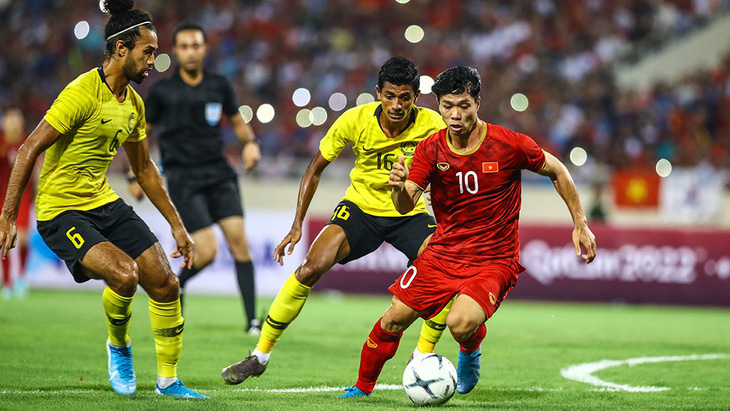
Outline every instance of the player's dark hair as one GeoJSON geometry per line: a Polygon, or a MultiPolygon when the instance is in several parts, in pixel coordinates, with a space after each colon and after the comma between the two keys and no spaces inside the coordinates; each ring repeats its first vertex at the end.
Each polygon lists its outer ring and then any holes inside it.
{"type": "Polygon", "coordinates": [[[386,82],[399,86],[404,85],[411,85],[416,93],[418,92],[420,87],[420,74],[414,63],[410,60],[404,57],[392,57],[383,64],[378,75],[378,87],[381,91],[386,82]]]}
{"type": "Polygon", "coordinates": [[[461,94],[466,92],[476,100],[479,98],[481,87],[481,79],[479,73],[475,68],[466,66],[457,66],[448,69],[439,74],[436,78],[431,91],[436,95],[437,99],[446,94],[461,94]]]}
{"type": "Polygon", "coordinates": [[[201,32],[203,36],[203,40],[206,41],[207,37],[205,32],[203,28],[200,24],[193,22],[182,22],[174,30],[172,39],[173,41],[173,45],[176,45],[177,34],[182,31],[193,30],[201,32]]]}
{"type": "Polygon", "coordinates": [[[103,0],[103,10],[110,14],[104,30],[104,38],[106,39],[105,54],[109,58],[115,53],[115,45],[118,40],[122,40],[127,48],[131,50],[135,47],[135,40],[140,37],[140,27],[145,27],[151,31],[155,31],[150,14],[142,10],[134,9],[134,0],[103,0]],[[147,22],[146,24],[139,24],[147,22]]]}

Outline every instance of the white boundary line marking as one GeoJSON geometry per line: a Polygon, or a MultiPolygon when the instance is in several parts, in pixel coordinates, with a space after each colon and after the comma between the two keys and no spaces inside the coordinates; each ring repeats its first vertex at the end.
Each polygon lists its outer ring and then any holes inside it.
{"type": "Polygon", "coordinates": [[[561,370],[561,374],[564,378],[601,387],[609,391],[650,392],[666,391],[671,389],[668,387],[638,386],[634,386],[623,384],[619,384],[603,380],[591,374],[609,368],[624,365],[633,366],[648,363],[688,361],[707,360],[730,359],[730,355],[722,354],[706,354],[704,355],[672,356],[652,357],[641,357],[622,360],[603,360],[596,362],[572,365],[561,370]]]}

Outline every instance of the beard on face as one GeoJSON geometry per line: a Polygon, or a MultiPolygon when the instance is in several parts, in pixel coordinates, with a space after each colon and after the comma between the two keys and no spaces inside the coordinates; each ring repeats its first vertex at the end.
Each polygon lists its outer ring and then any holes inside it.
{"type": "Polygon", "coordinates": [[[138,84],[142,83],[146,77],[144,75],[145,70],[137,71],[135,67],[134,61],[130,57],[125,63],[123,67],[123,73],[124,77],[130,81],[133,81],[138,84]]]}

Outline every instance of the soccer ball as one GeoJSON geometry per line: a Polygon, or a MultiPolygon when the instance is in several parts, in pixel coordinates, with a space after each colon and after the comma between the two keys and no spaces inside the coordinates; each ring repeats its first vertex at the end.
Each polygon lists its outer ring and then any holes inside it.
{"type": "Polygon", "coordinates": [[[456,371],[452,363],[447,358],[434,353],[417,357],[406,366],[403,377],[403,386],[406,393],[413,403],[420,405],[440,405],[445,403],[454,395],[456,387],[457,377],[456,371]]]}

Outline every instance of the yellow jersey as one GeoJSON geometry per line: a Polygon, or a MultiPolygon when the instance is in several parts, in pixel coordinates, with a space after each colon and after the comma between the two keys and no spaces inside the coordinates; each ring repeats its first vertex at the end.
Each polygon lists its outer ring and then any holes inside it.
{"type": "Polygon", "coordinates": [[[37,221],[48,221],[67,210],[90,210],[115,201],[118,197],[108,184],[106,173],[114,156],[125,141],[140,141],[146,138],[144,105],[142,99],[129,84],[126,88],[126,98],[120,103],[107,85],[102,68],[96,68],[79,76],[64,88],[43,118],[62,135],[46,152],[39,183],[36,205],[37,221]]]}
{"type": "MultiPolygon", "coordinates": [[[[417,143],[445,127],[442,117],[436,112],[430,109],[413,106],[409,125],[401,134],[393,138],[387,138],[380,125],[379,117],[383,109],[380,102],[374,102],[349,109],[336,120],[320,143],[319,148],[323,157],[330,162],[334,161],[348,144],[352,142],[352,149],[356,156],[355,165],[350,174],[351,184],[342,199],[351,201],[366,213],[374,216],[387,217],[398,217],[402,216],[395,208],[392,202],[388,182],[393,163],[398,161],[400,155],[404,156],[405,164],[410,167],[417,143]]],[[[413,210],[405,215],[412,215],[427,211],[422,197],[413,210]]]]}

